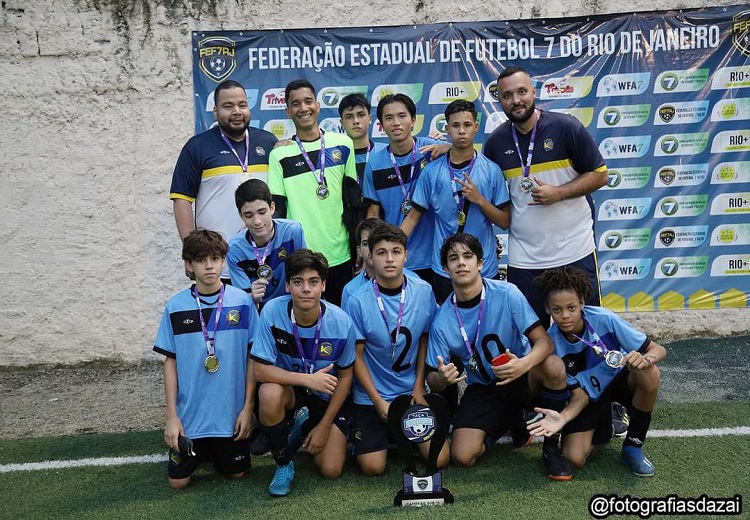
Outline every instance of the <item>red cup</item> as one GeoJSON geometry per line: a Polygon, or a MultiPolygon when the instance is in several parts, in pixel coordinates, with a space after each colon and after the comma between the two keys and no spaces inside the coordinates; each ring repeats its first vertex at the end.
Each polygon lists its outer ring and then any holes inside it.
{"type": "Polygon", "coordinates": [[[491,365],[494,366],[498,366],[502,365],[506,363],[510,360],[510,358],[507,353],[504,352],[499,355],[491,360],[491,365]]]}

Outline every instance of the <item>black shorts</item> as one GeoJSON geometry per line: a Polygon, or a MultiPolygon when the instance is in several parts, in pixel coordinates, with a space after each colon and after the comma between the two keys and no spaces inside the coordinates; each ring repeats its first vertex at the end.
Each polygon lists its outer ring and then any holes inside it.
{"type": "Polygon", "coordinates": [[[494,442],[511,428],[522,424],[521,410],[529,397],[528,378],[528,372],[507,386],[499,386],[494,383],[486,385],[474,384],[468,385],[462,397],[454,420],[453,429],[468,428],[480,429],[486,432],[494,442]]]}
{"type": "Polygon", "coordinates": [[[173,479],[182,479],[190,477],[195,471],[200,463],[212,461],[217,472],[224,475],[232,475],[244,472],[251,468],[251,458],[248,439],[236,441],[232,438],[208,437],[210,438],[193,439],[193,451],[197,454],[192,457],[183,457],[180,453],[170,449],[168,465],[168,476],[173,479]]]}
{"type": "Polygon", "coordinates": [[[624,367],[596,402],[591,402],[571,421],[562,429],[562,436],[569,434],[594,430],[594,434],[592,442],[595,445],[606,443],[612,438],[613,434],[611,404],[614,400],[627,407],[631,407],[633,395],[628,385],[629,370],[624,367]]]}
{"type": "Polygon", "coordinates": [[[351,435],[352,451],[355,456],[386,450],[389,444],[389,431],[388,424],[382,420],[373,405],[354,405],[351,435]]]}
{"type": "MultiPolygon", "coordinates": [[[[308,394],[306,388],[296,386],[294,387],[295,398],[294,411],[307,405],[309,413],[309,417],[303,428],[303,434],[306,436],[313,428],[319,424],[327,409],[329,402],[313,394],[308,394]]],[[[346,438],[348,437],[352,416],[352,403],[350,394],[345,401],[338,413],[334,423],[342,432],[346,438]]]]}

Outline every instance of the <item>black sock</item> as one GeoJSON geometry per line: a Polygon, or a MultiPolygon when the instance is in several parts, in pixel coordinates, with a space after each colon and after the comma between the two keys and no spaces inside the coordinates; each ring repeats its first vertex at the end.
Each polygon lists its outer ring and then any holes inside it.
{"type": "Polygon", "coordinates": [[[277,465],[287,465],[291,460],[293,455],[288,448],[288,438],[290,431],[289,425],[286,420],[282,420],[279,424],[264,428],[264,432],[266,436],[271,453],[277,465]]]}
{"type": "MultiPolygon", "coordinates": [[[[567,388],[559,390],[553,390],[546,387],[542,386],[537,399],[537,407],[551,409],[559,412],[563,410],[567,403],[570,397],[570,392],[567,388]]],[[[560,434],[548,437],[544,437],[543,444],[543,449],[548,449],[552,448],[559,449],[560,434]]]]}
{"type": "Polygon", "coordinates": [[[652,412],[645,412],[637,409],[631,406],[628,410],[630,417],[629,425],[623,447],[630,446],[642,447],[648,430],[650,425],[652,412]]]}

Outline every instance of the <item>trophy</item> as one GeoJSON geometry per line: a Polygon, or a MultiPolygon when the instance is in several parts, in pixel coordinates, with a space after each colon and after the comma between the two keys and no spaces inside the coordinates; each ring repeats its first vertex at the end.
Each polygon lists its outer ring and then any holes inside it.
{"type": "Polygon", "coordinates": [[[394,497],[394,506],[408,506],[441,505],[454,502],[454,498],[450,491],[442,486],[442,471],[437,466],[438,456],[448,436],[450,412],[449,405],[439,394],[429,394],[424,397],[429,406],[419,405],[411,405],[411,395],[400,396],[391,403],[388,414],[388,425],[392,438],[396,439],[398,452],[406,461],[406,466],[403,472],[403,488],[394,497]],[[424,474],[418,472],[412,443],[420,444],[431,441],[424,474]]]}

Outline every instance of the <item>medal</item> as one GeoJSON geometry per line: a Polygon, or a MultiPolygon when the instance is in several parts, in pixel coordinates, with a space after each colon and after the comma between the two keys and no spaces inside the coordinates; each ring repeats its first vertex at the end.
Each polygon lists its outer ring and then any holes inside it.
{"type": "Polygon", "coordinates": [[[401,207],[401,211],[404,216],[408,215],[412,208],[412,201],[410,200],[406,200],[402,203],[401,207]]]}
{"type": "Polygon", "coordinates": [[[605,361],[607,365],[614,369],[620,368],[620,365],[623,359],[623,354],[619,351],[613,351],[608,351],[605,357],[605,361]]]}
{"type": "Polygon", "coordinates": [[[260,279],[266,280],[270,280],[273,276],[273,270],[269,265],[265,264],[261,264],[257,270],[257,274],[260,279]]]}
{"type": "Polygon", "coordinates": [[[471,355],[468,362],[468,367],[470,371],[474,373],[477,371],[478,365],[476,357],[476,355],[471,355]]]}
{"type": "MultiPolygon", "coordinates": [[[[479,304],[476,333],[473,345],[470,343],[467,332],[460,314],[456,297],[454,292],[452,299],[452,303],[453,307],[459,327],[459,331],[464,343],[466,350],[469,355],[467,366],[470,372],[475,373],[480,369],[479,361],[475,347],[480,341],[480,331],[485,309],[485,304],[486,298],[484,285],[483,284],[479,304]]],[[[482,371],[483,377],[487,377],[483,369],[482,371]]]]}
{"type": "Polygon", "coordinates": [[[466,220],[466,214],[463,212],[465,211],[459,211],[457,217],[457,221],[459,225],[459,226],[463,226],[465,224],[466,220]]]}
{"type": "Polygon", "coordinates": [[[519,181],[519,186],[521,191],[526,193],[530,191],[533,187],[533,181],[528,177],[524,177],[519,181]]]}
{"type": "Polygon", "coordinates": [[[317,186],[316,193],[317,197],[321,200],[322,200],[326,199],[329,195],[329,190],[327,186],[322,184],[317,186]]]}
{"type": "MultiPolygon", "coordinates": [[[[448,154],[446,159],[449,172],[454,201],[456,203],[458,212],[457,217],[457,221],[459,228],[465,225],[468,211],[467,202],[464,197],[462,191],[456,184],[456,180],[458,177],[458,173],[451,162],[448,154]]],[[[476,152],[472,157],[466,169],[463,174],[464,180],[469,179],[476,159],[476,152]]]]}
{"type": "Polygon", "coordinates": [[[214,373],[218,371],[219,367],[219,361],[216,355],[210,355],[205,358],[204,365],[206,371],[210,373],[214,373]]]}

